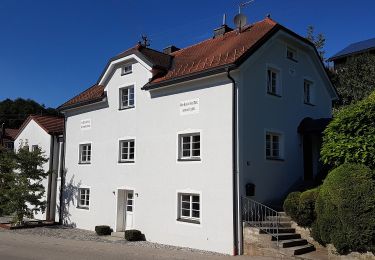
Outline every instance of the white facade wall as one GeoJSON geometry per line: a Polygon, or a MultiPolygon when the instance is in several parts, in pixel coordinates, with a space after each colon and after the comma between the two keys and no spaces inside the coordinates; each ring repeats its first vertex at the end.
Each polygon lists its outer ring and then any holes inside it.
{"type": "MultiPolygon", "coordinates": [[[[51,141],[51,136],[43,129],[33,120],[30,121],[25,127],[15,140],[14,144],[16,152],[20,147],[22,145],[28,145],[31,151],[33,145],[38,145],[44,153],[44,155],[48,158],[50,157],[51,141]]],[[[47,201],[48,177],[42,181],[42,183],[45,189],[45,193],[43,197],[43,200],[47,201]]],[[[46,213],[38,212],[40,213],[34,215],[35,219],[46,220],[46,213]]],[[[44,172],[49,170],[49,161],[43,165],[44,172]]]]}
{"type": "Polygon", "coordinates": [[[109,225],[116,231],[118,193],[122,189],[130,189],[135,191],[134,212],[134,228],[141,230],[149,241],[233,254],[233,230],[232,157],[232,85],[225,76],[203,80],[162,90],[146,91],[141,90],[151,77],[150,68],[140,61],[133,65],[133,74],[121,76],[120,69],[116,69],[106,85],[108,100],[107,105],[94,105],[79,109],[67,111],[66,136],[66,154],[65,161],[67,190],[75,190],[79,187],[90,187],[90,206],[88,210],[77,208],[77,194],[66,194],[68,214],[65,221],[80,228],[93,230],[96,225],[109,225]],[[201,224],[177,222],[177,192],[188,192],[200,194],[201,206],[201,224]],[[178,133],[201,132],[201,161],[182,162],[178,161],[178,133]],[[136,141],[135,163],[118,164],[119,140],[133,137],[136,141]],[[135,84],[135,109],[119,110],[119,87],[135,84]],[[179,102],[199,98],[199,114],[180,115],[179,102]],[[92,143],[92,162],[88,165],[79,165],[79,143],[92,143]],[[91,119],[91,130],[80,130],[81,121],[91,119]]]}
{"type": "Polygon", "coordinates": [[[240,169],[242,181],[241,187],[243,196],[246,183],[255,183],[255,200],[272,205],[279,204],[292,186],[303,180],[304,175],[303,160],[303,148],[301,135],[297,131],[297,127],[306,116],[314,119],[331,117],[331,105],[332,99],[327,89],[329,84],[320,71],[320,65],[315,56],[312,49],[307,47],[294,39],[288,38],[279,33],[270,40],[242,65],[239,83],[240,95],[240,169]],[[267,160],[265,153],[265,134],[268,131],[282,134],[284,161],[267,160]],[[280,97],[267,94],[267,66],[280,70],[282,92],[280,97]],[[304,104],[304,78],[313,82],[313,100],[314,106],[304,104]],[[288,45],[297,51],[297,63],[286,58],[286,51],[288,45]]]}

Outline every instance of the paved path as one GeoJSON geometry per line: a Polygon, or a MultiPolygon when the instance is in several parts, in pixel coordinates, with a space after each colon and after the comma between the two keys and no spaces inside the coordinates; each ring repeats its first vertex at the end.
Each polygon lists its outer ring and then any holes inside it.
{"type": "MultiPolygon", "coordinates": [[[[81,241],[69,239],[62,239],[51,237],[30,235],[28,234],[21,234],[10,232],[0,232],[0,259],[8,260],[17,259],[25,259],[52,260],[56,259],[69,260],[78,259],[83,260],[87,259],[89,260],[104,259],[108,260],[117,259],[141,260],[158,259],[191,259],[195,260],[212,259],[249,259],[251,258],[244,256],[235,257],[227,256],[202,254],[197,252],[193,252],[158,248],[138,247],[125,244],[108,243],[91,241],[81,241]]],[[[262,257],[252,259],[273,259],[262,257]]]]}

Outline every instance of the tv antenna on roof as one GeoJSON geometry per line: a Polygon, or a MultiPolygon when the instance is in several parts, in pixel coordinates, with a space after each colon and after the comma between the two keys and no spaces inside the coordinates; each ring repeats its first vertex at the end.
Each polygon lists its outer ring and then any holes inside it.
{"type": "Polygon", "coordinates": [[[143,34],[141,35],[141,39],[138,43],[142,46],[145,47],[149,47],[150,45],[150,40],[147,35],[143,34]]]}
{"type": "Polygon", "coordinates": [[[252,0],[242,3],[239,4],[239,14],[241,14],[241,9],[253,3],[255,0],[252,0]]]}
{"type": "Polygon", "coordinates": [[[246,25],[247,19],[247,17],[243,14],[241,12],[242,8],[243,8],[249,5],[255,1],[256,0],[249,0],[251,1],[244,2],[239,4],[239,10],[238,14],[234,17],[234,23],[239,30],[240,31],[243,26],[246,25]]]}

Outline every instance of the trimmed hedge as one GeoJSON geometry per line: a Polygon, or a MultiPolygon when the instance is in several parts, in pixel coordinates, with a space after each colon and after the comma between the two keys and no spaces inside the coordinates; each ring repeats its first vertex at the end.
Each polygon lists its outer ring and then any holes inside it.
{"type": "Polygon", "coordinates": [[[140,233],[142,232],[138,230],[126,230],[125,233],[125,239],[128,241],[144,241],[145,239],[145,238],[144,234],[140,233]]]}
{"type": "Polygon", "coordinates": [[[109,226],[103,225],[99,225],[101,226],[95,226],[95,233],[96,231],[97,235],[102,236],[107,235],[111,235],[112,230],[109,226]]]}
{"type": "Polygon", "coordinates": [[[288,195],[284,202],[284,211],[299,225],[303,227],[311,227],[312,223],[316,220],[315,207],[315,203],[319,192],[318,187],[314,189],[309,190],[302,192],[293,192],[288,195]]]}
{"type": "Polygon", "coordinates": [[[296,221],[300,226],[305,227],[311,227],[316,218],[315,207],[316,200],[318,196],[319,188],[314,188],[316,189],[312,189],[302,192],[300,198],[298,208],[297,221],[296,221]]]}
{"type": "Polygon", "coordinates": [[[287,215],[288,215],[295,221],[297,220],[299,203],[301,194],[301,192],[291,192],[284,201],[283,208],[287,215]]]}
{"type": "Polygon", "coordinates": [[[353,251],[363,252],[370,251],[375,252],[375,172],[363,165],[345,163],[332,171],[328,175],[320,189],[315,208],[317,215],[316,221],[312,227],[312,234],[315,240],[323,244],[332,243],[340,254],[344,254],[353,251]]]}

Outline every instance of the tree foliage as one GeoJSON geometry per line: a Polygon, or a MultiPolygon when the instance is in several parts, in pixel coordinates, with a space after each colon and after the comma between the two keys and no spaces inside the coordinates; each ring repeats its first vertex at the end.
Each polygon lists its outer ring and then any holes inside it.
{"type": "Polygon", "coordinates": [[[55,115],[59,114],[55,109],[51,108],[45,108],[45,106],[39,104],[32,100],[19,98],[14,100],[8,99],[4,100],[0,102],[0,123],[5,123],[7,128],[19,128],[27,117],[32,114],[55,115]]]}
{"type": "Polygon", "coordinates": [[[321,152],[321,157],[324,163],[333,166],[338,166],[346,162],[363,164],[373,169],[375,168],[375,91],[368,97],[361,101],[341,109],[335,114],[334,118],[325,130],[324,132],[323,141],[321,152]]]}
{"type": "Polygon", "coordinates": [[[48,176],[48,172],[44,171],[43,166],[48,160],[39,148],[29,152],[29,147],[25,145],[20,148],[17,153],[11,152],[2,152],[0,156],[0,173],[4,180],[0,195],[0,199],[3,203],[0,205],[4,213],[13,214],[15,223],[22,223],[24,217],[33,218],[34,214],[40,211],[44,212],[47,203],[43,199],[45,191],[42,181],[44,179],[48,176]]]}
{"type": "Polygon", "coordinates": [[[339,93],[342,100],[342,105],[347,105],[358,101],[363,99],[368,96],[371,92],[375,91],[375,55],[371,54],[361,54],[353,57],[349,57],[345,63],[337,68],[336,75],[332,78],[335,85],[339,93]]]}
{"type": "Polygon", "coordinates": [[[375,172],[365,166],[357,164],[343,164],[329,173],[323,184],[320,188],[315,207],[316,213],[316,220],[312,227],[312,234],[315,239],[324,245],[330,243],[334,244],[338,252],[342,254],[348,253],[352,251],[364,252],[369,251],[375,252],[375,172]]]}
{"type": "Polygon", "coordinates": [[[326,41],[324,34],[320,33],[319,32],[316,36],[315,34],[315,30],[313,26],[311,25],[307,27],[307,32],[306,39],[307,39],[312,42],[315,46],[322,61],[324,62],[325,60],[325,51],[324,49],[326,41]]]}

